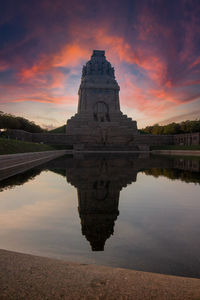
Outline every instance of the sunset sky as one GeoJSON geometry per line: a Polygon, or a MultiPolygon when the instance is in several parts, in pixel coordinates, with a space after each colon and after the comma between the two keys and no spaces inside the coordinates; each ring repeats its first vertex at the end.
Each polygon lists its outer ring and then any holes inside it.
{"type": "Polygon", "coordinates": [[[120,92],[121,110],[129,116],[138,121],[139,128],[156,123],[164,124],[175,121],[200,118],[200,1],[186,0],[122,0],[36,0],[0,0],[0,110],[6,112],[25,117],[44,127],[53,128],[64,124],[77,110],[78,90],[80,82],[82,66],[90,59],[93,49],[105,50],[107,59],[114,66],[116,78],[121,88],[120,92]]]}

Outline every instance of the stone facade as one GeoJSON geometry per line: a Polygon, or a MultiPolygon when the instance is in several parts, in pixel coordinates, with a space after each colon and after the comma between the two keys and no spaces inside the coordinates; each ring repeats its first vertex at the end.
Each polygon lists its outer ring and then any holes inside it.
{"type": "Polygon", "coordinates": [[[174,135],[174,144],[177,145],[188,145],[186,146],[195,145],[199,145],[200,143],[200,133],[198,132],[194,133],[180,134],[174,135]]]}
{"type": "Polygon", "coordinates": [[[28,142],[32,142],[33,140],[33,134],[25,131],[24,130],[12,129],[8,129],[6,132],[6,136],[9,138],[19,140],[28,142]]]}
{"type": "MultiPolygon", "coordinates": [[[[53,145],[60,145],[73,146],[74,149],[81,150],[87,149],[90,150],[99,150],[104,149],[109,150],[113,150],[112,144],[108,145],[92,144],[88,145],[87,141],[84,140],[84,136],[80,134],[80,135],[53,134],[47,133],[29,133],[25,131],[21,130],[8,130],[7,133],[8,137],[14,139],[31,142],[41,143],[53,145]]],[[[174,136],[170,135],[142,135],[138,134],[132,137],[132,141],[135,150],[148,150],[150,146],[154,146],[169,145],[174,143],[174,136]]],[[[121,150],[131,150],[134,148],[130,145],[132,144],[124,146],[123,144],[117,144],[114,149],[121,150]]],[[[89,135],[88,138],[89,140],[89,135]]]]}
{"type": "Polygon", "coordinates": [[[106,59],[105,55],[105,51],[94,50],[90,60],[83,66],[81,83],[79,89],[79,97],[77,114],[67,121],[66,132],[67,136],[72,136],[79,137],[80,142],[85,144],[85,146],[96,145],[102,146],[113,145],[134,146],[133,136],[138,135],[137,123],[122,113],[120,109],[119,94],[120,89],[114,74],[114,69],[106,59]]]}
{"type": "MultiPolygon", "coordinates": [[[[7,130],[7,134],[9,138],[25,141],[32,142],[43,143],[53,145],[59,145],[74,146],[75,149],[85,149],[85,144],[90,150],[100,149],[100,145],[92,145],[88,146],[87,141],[85,143],[84,138],[81,134],[76,136],[72,135],[60,134],[38,133],[31,133],[21,130],[7,130]]],[[[200,133],[196,133],[183,134],[171,135],[136,135],[132,137],[132,140],[135,144],[141,151],[144,146],[144,150],[149,146],[175,145],[200,145],[200,133]]],[[[118,145],[118,150],[123,149],[122,145],[118,145]]],[[[129,149],[128,144],[125,149],[129,149]]],[[[106,145],[102,145],[104,149],[106,145]]],[[[107,149],[109,149],[109,145],[107,145],[107,149]]]]}

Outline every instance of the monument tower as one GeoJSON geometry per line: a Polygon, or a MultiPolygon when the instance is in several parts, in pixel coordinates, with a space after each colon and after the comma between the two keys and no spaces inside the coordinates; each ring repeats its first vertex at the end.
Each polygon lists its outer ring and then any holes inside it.
{"type": "Polygon", "coordinates": [[[120,109],[119,94],[120,88],[115,78],[114,69],[106,59],[105,55],[105,51],[94,50],[90,60],[83,66],[81,82],[78,94],[79,94],[78,109],[77,113],[72,118],[68,120],[66,128],[66,134],[74,137],[74,142],[78,141],[88,147],[95,146],[130,146],[133,140],[133,136],[138,134],[137,126],[136,122],[122,113],[120,109]]]}

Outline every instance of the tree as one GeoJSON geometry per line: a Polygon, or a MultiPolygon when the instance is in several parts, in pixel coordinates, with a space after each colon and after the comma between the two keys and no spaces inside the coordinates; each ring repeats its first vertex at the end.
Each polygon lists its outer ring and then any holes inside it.
{"type": "Polygon", "coordinates": [[[4,113],[1,110],[0,113],[0,129],[19,129],[24,130],[29,132],[38,133],[46,131],[43,129],[38,125],[37,125],[33,122],[29,121],[29,120],[22,117],[17,117],[13,115],[4,113]]]}
{"type": "Polygon", "coordinates": [[[200,120],[194,120],[192,121],[188,120],[180,123],[175,123],[175,122],[165,125],[162,126],[158,124],[154,124],[153,126],[148,126],[142,129],[142,132],[158,135],[156,134],[176,134],[185,133],[200,132],[200,120]]]}

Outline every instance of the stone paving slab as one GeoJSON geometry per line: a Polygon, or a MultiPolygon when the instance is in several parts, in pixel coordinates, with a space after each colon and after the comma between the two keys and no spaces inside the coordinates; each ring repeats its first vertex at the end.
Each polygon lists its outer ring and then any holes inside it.
{"type": "Polygon", "coordinates": [[[166,300],[181,299],[179,300],[190,299],[200,299],[200,279],[187,278],[142,272],[118,268],[72,263],[59,260],[24,254],[4,250],[0,250],[0,299],[34,299],[68,299],[72,300],[85,299],[126,299],[143,300],[147,299],[166,300]]]}
{"type": "Polygon", "coordinates": [[[53,151],[46,151],[40,152],[22,153],[18,154],[4,155],[0,156],[0,180],[2,180],[15,175],[23,172],[29,169],[48,161],[64,155],[68,153],[67,150],[57,150],[53,151]]]}

